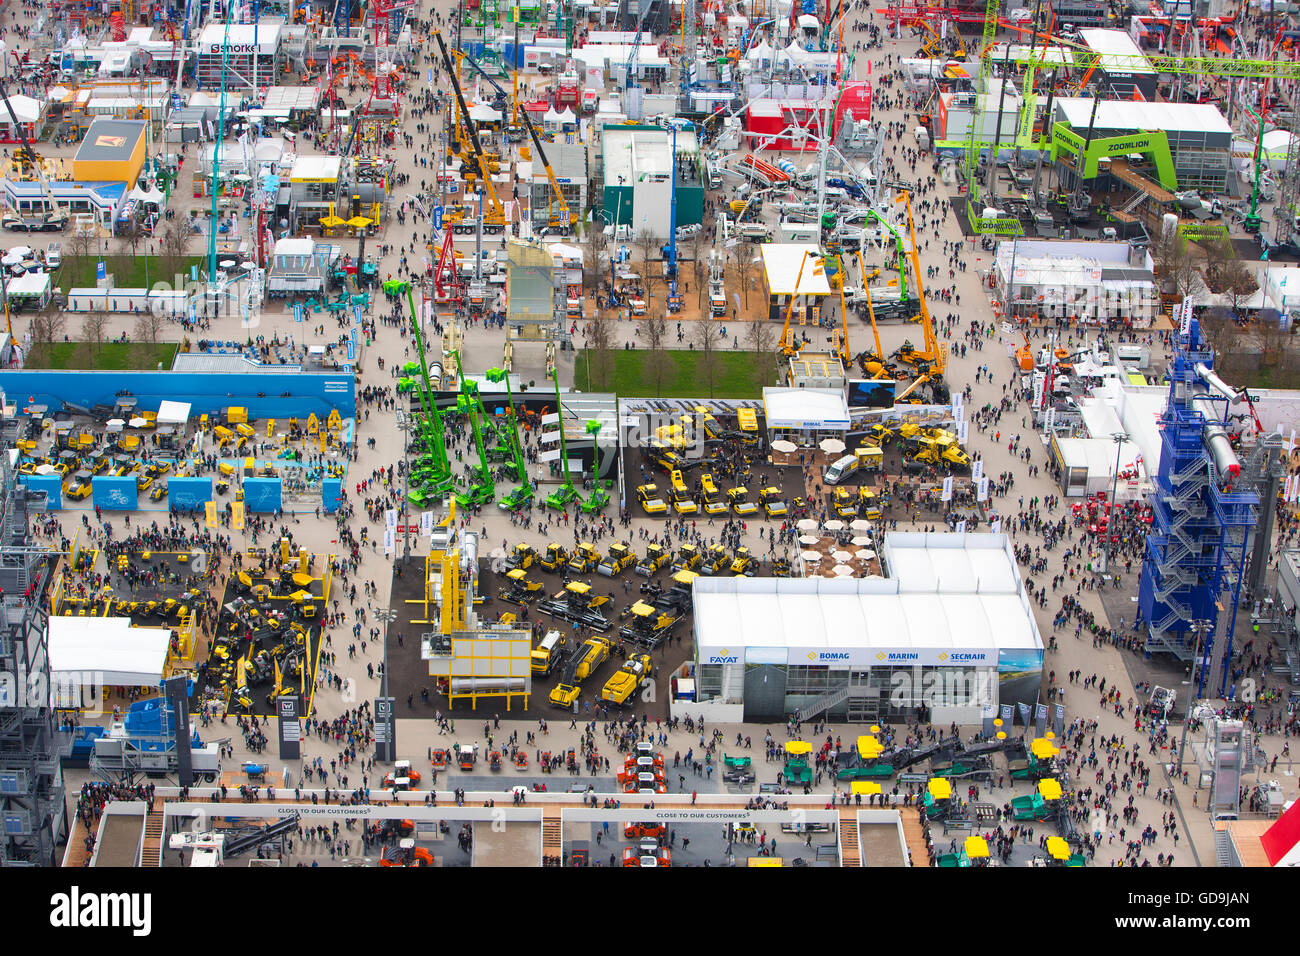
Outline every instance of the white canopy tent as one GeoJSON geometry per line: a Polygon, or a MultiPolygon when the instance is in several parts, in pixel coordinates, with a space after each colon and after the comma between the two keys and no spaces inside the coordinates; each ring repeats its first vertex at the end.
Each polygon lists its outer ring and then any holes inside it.
{"type": "Polygon", "coordinates": [[[191,410],[191,403],[165,400],[160,403],[157,418],[157,424],[161,425],[168,424],[181,425],[187,423],[191,410]]]}
{"type": "Polygon", "coordinates": [[[52,679],[56,686],[82,685],[94,682],[102,685],[155,686],[162,680],[172,631],[165,627],[132,627],[129,617],[67,617],[57,616],[49,618],[49,657],[52,679]]]}

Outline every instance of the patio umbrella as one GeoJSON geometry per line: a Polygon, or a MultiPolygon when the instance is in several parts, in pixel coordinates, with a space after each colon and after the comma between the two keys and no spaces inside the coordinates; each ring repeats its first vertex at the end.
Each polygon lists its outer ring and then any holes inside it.
{"type": "Polygon", "coordinates": [[[853,568],[847,564],[838,564],[831,569],[833,574],[839,577],[851,576],[855,573],[853,568]]]}
{"type": "Polygon", "coordinates": [[[872,539],[868,536],[860,535],[852,538],[850,543],[857,547],[864,547],[872,544],[872,539]]]}
{"type": "Polygon", "coordinates": [[[503,548],[497,547],[492,550],[489,555],[490,558],[495,559],[504,560],[507,556],[506,552],[503,548]]]}
{"type": "Polygon", "coordinates": [[[831,555],[834,560],[839,563],[846,563],[853,559],[853,554],[847,551],[841,550],[836,550],[831,555]]]}
{"type": "Polygon", "coordinates": [[[831,531],[843,531],[845,527],[845,523],[837,519],[832,519],[824,523],[824,529],[831,531]]]}
{"type": "Polygon", "coordinates": [[[805,518],[800,520],[796,523],[796,527],[799,531],[806,532],[817,530],[817,522],[812,519],[805,518]]]}
{"type": "Polygon", "coordinates": [[[876,552],[868,548],[864,548],[856,552],[857,556],[863,560],[869,560],[877,557],[876,552]]]}
{"type": "Polygon", "coordinates": [[[125,421],[120,418],[113,418],[106,421],[106,426],[120,428],[125,425],[125,421]]]}
{"type": "Polygon", "coordinates": [[[819,561],[824,557],[820,552],[810,551],[803,551],[800,556],[804,561],[819,561]]]}
{"type": "Polygon", "coordinates": [[[816,535],[806,534],[799,537],[799,542],[804,545],[812,546],[818,544],[820,540],[816,535]]]}
{"type": "Polygon", "coordinates": [[[0,258],[0,264],[7,266],[12,266],[20,264],[23,260],[24,256],[15,252],[11,251],[2,258],[0,258]]]}
{"type": "Polygon", "coordinates": [[[361,216],[356,216],[349,219],[346,224],[353,228],[365,228],[372,224],[374,220],[361,216]]]}
{"type": "Polygon", "coordinates": [[[819,442],[819,448],[828,454],[838,454],[844,452],[846,447],[842,440],[834,438],[827,438],[819,442]]]}
{"type": "Polygon", "coordinates": [[[772,450],[783,453],[792,453],[797,451],[797,446],[793,443],[784,439],[779,439],[771,443],[772,450]]]}
{"type": "Polygon", "coordinates": [[[326,228],[336,228],[346,224],[346,220],[340,218],[331,214],[321,218],[318,221],[320,225],[326,228]]]}
{"type": "Polygon", "coordinates": [[[850,522],[849,526],[852,530],[859,531],[867,531],[871,530],[871,523],[865,519],[857,518],[850,522]]]}
{"type": "Polygon", "coordinates": [[[147,420],[141,417],[134,417],[129,420],[129,426],[133,428],[141,428],[147,425],[147,420]]]}

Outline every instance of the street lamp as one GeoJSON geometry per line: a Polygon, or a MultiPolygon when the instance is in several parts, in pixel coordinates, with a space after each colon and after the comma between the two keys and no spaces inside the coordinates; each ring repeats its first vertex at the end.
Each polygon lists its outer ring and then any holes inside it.
{"type": "Polygon", "coordinates": [[[1116,432],[1111,437],[1116,447],[1115,469],[1112,482],[1111,505],[1111,511],[1105,531],[1105,540],[1104,561],[1102,569],[1103,573],[1109,573],[1112,554],[1112,531],[1115,515],[1117,487],[1122,449],[1130,440],[1126,433],[1116,432]]]}

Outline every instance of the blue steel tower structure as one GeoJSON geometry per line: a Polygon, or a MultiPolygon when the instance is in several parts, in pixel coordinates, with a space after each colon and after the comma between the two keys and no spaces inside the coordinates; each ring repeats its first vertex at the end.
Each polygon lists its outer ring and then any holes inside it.
{"type": "Polygon", "coordinates": [[[1139,605],[1148,629],[1146,652],[1170,653],[1183,662],[1191,661],[1198,654],[1194,621],[1210,622],[1195,671],[1194,697],[1226,694],[1238,606],[1259,499],[1242,475],[1242,468],[1225,428],[1231,406],[1243,398],[1213,373],[1213,351],[1201,334],[1198,321],[1193,317],[1175,337],[1175,350],[1169,370],[1169,400],[1160,422],[1162,454],[1149,500],[1154,516],[1146,544],[1139,589],[1139,605]]]}

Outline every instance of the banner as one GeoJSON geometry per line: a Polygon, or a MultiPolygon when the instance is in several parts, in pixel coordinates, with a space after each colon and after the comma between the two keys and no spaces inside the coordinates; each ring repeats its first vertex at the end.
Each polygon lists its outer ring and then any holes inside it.
{"type": "Polygon", "coordinates": [[[983,476],[983,464],[982,459],[977,459],[972,463],[971,474],[971,481],[978,482],[983,476]]]}
{"type": "Polygon", "coordinates": [[[942,493],[942,501],[947,502],[951,501],[953,494],[953,479],[951,475],[944,478],[942,493]]]}
{"type": "Polygon", "coordinates": [[[421,514],[420,523],[420,533],[425,536],[433,536],[435,525],[435,514],[430,511],[426,511],[421,514]]]}
{"type": "Polygon", "coordinates": [[[988,499],[989,487],[989,480],[987,476],[983,476],[979,479],[977,500],[983,502],[988,499]]]}
{"type": "Polygon", "coordinates": [[[298,712],[298,696],[281,696],[277,701],[279,756],[280,760],[299,760],[300,756],[301,727],[298,712]]]}
{"type": "Polygon", "coordinates": [[[386,510],[385,517],[386,528],[389,530],[395,530],[397,526],[397,513],[395,509],[391,508],[386,510]]]}
{"type": "Polygon", "coordinates": [[[1031,709],[1029,705],[1024,703],[1019,703],[1017,706],[1020,718],[1025,728],[1028,729],[1031,723],[1031,709]]]}
{"type": "Polygon", "coordinates": [[[218,527],[217,506],[215,501],[209,501],[205,503],[205,509],[206,527],[210,529],[215,529],[218,527]]]}
{"type": "Polygon", "coordinates": [[[243,530],[245,526],[245,503],[236,501],[232,505],[232,525],[235,530],[243,530]]]}
{"type": "Polygon", "coordinates": [[[385,528],[384,545],[385,556],[390,555],[395,551],[395,544],[396,532],[395,527],[385,528]]]}
{"type": "Polygon", "coordinates": [[[1014,715],[1013,706],[1009,703],[1005,703],[1000,705],[1000,711],[999,715],[1003,722],[1003,730],[1009,732],[1014,723],[1014,715]]]}
{"type": "Polygon", "coordinates": [[[1059,739],[1064,733],[1066,713],[1064,704],[1056,704],[1053,725],[1053,731],[1059,739]]]}
{"type": "Polygon", "coordinates": [[[990,525],[990,533],[995,534],[1001,533],[1002,521],[1000,518],[995,518],[990,525]]]}
{"type": "Polygon", "coordinates": [[[964,419],[958,423],[958,440],[963,444],[967,443],[968,439],[968,422],[964,419]]]}
{"type": "Polygon", "coordinates": [[[1040,702],[1036,704],[1035,713],[1035,726],[1037,735],[1041,737],[1045,731],[1048,713],[1048,709],[1045,703],[1040,702]]]}
{"type": "Polygon", "coordinates": [[[964,519],[958,522],[955,528],[955,533],[960,534],[964,534],[967,530],[967,521],[964,519]]]}

